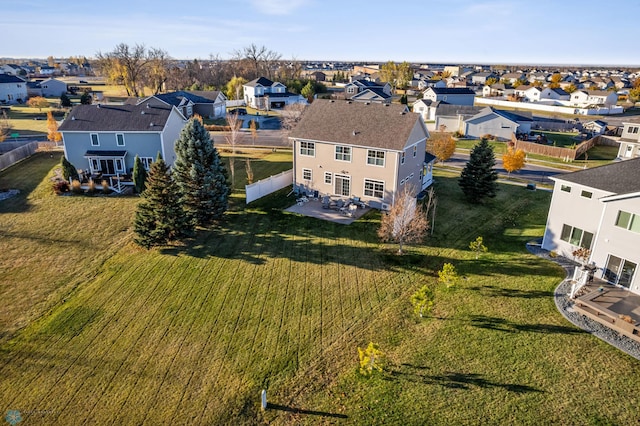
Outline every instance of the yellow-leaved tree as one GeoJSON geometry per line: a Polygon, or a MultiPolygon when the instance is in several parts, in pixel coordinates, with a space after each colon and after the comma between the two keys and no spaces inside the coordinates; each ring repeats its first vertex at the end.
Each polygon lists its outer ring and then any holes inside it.
{"type": "Polygon", "coordinates": [[[526,153],[521,149],[516,149],[511,145],[509,145],[506,152],[503,155],[503,165],[508,174],[512,172],[517,171],[523,168],[525,164],[525,159],[526,153]]]}
{"type": "Polygon", "coordinates": [[[428,151],[435,155],[438,161],[442,163],[450,158],[454,154],[456,147],[456,142],[454,138],[448,133],[436,132],[432,132],[430,136],[429,140],[427,141],[428,151]]]}
{"type": "Polygon", "coordinates": [[[58,127],[57,123],[54,118],[50,110],[47,114],[47,126],[48,134],[47,138],[48,140],[56,143],[56,146],[62,139],[61,132],[58,132],[58,127]]]}

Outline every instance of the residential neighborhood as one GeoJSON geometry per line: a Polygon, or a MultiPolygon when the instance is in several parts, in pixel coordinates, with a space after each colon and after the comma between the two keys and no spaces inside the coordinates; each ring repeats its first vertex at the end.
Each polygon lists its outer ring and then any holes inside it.
{"type": "Polygon", "coordinates": [[[411,4],[296,2],[132,3],[125,8],[72,1],[63,8],[36,0],[2,5],[7,41],[0,58],[0,315],[1,419],[13,426],[25,424],[211,424],[630,425],[639,422],[637,392],[640,353],[640,65],[633,56],[637,5],[617,0],[597,8],[569,0],[543,11],[508,0],[498,5],[464,0],[455,3],[411,4]],[[409,22],[417,14],[425,16],[429,27],[409,22]]]}

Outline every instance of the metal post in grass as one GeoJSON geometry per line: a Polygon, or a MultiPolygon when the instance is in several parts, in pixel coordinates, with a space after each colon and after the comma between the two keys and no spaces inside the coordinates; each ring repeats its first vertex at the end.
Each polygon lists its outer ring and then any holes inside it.
{"type": "Polygon", "coordinates": [[[266,391],[264,388],[261,392],[261,409],[262,411],[266,410],[267,406],[267,396],[266,391]]]}

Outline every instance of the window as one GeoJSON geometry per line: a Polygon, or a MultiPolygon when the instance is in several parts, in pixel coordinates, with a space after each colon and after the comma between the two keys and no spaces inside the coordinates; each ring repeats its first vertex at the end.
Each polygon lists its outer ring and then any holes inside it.
{"type": "Polygon", "coordinates": [[[342,175],[336,174],[334,179],[335,183],[334,191],[336,195],[345,196],[350,196],[350,177],[346,175],[342,175]]]}
{"type": "Polygon", "coordinates": [[[92,158],[91,161],[91,167],[92,171],[99,171],[100,169],[100,165],[98,160],[94,158],[92,158]]]}
{"type": "Polygon", "coordinates": [[[336,146],[335,149],[335,159],[341,161],[346,161],[350,162],[351,160],[351,147],[341,146],[336,146]]]}
{"type": "Polygon", "coordinates": [[[302,176],[304,180],[311,180],[312,178],[312,170],[303,168],[302,171],[302,176]]]}
{"type": "Polygon", "coordinates": [[[307,142],[301,141],[300,144],[300,155],[302,155],[314,157],[315,155],[315,143],[313,142],[307,142]]]}
{"type": "Polygon", "coordinates": [[[124,168],[124,164],[122,160],[123,159],[116,159],[115,162],[115,166],[116,172],[124,173],[125,172],[124,168]]]}
{"type": "Polygon", "coordinates": [[[628,133],[637,134],[639,129],[639,127],[629,127],[628,132],[628,133]]]}
{"type": "Polygon", "coordinates": [[[417,145],[414,145],[413,148],[413,157],[415,158],[417,155],[417,145]]]}
{"type": "Polygon", "coordinates": [[[369,197],[382,198],[384,197],[384,182],[368,179],[364,179],[364,195],[369,197]]]}
{"type": "Polygon", "coordinates": [[[117,146],[121,147],[125,146],[124,135],[122,134],[116,134],[116,138],[117,146]]]}
{"type": "Polygon", "coordinates": [[[582,192],[581,190],[581,196],[585,198],[592,198],[592,192],[587,191],[583,190],[582,192]]]}
{"type": "Polygon", "coordinates": [[[140,159],[145,169],[145,170],[149,171],[152,163],[153,162],[153,158],[151,157],[140,157],[140,159]]]}
{"type": "Polygon", "coordinates": [[[325,184],[331,184],[332,182],[332,174],[329,172],[325,172],[324,175],[324,180],[325,184]]]}
{"type": "Polygon", "coordinates": [[[90,135],[91,139],[91,145],[93,146],[97,146],[101,145],[99,143],[98,134],[92,134],[90,135]]]}
{"type": "Polygon", "coordinates": [[[356,89],[354,87],[350,87],[347,89],[347,93],[352,94],[356,93],[356,89]]]}
{"type": "Polygon", "coordinates": [[[615,224],[617,226],[635,232],[640,233],[640,216],[638,215],[623,211],[619,211],[615,224]]]}
{"type": "Polygon", "coordinates": [[[566,192],[571,192],[571,187],[567,185],[562,185],[561,187],[561,191],[566,192]]]}
{"type": "Polygon", "coordinates": [[[384,151],[374,150],[368,150],[367,153],[367,164],[369,165],[384,166],[385,158],[385,153],[384,151]]]}
{"type": "Polygon", "coordinates": [[[561,235],[561,240],[568,242],[573,245],[590,249],[592,244],[593,238],[593,233],[588,232],[581,229],[564,224],[561,235]]]}
{"type": "Polygon", "coordinates": [[[404,164],[405,162],[405,152],[403,151],[401,155],[401,164],[404,164]]]}

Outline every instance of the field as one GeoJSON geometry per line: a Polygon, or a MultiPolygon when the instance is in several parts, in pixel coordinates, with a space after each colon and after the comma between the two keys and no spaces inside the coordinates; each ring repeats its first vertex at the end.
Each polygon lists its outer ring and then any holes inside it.
{"type": "MultiPolygon", "coordinates": [[[[57,197],[51,194],[47,175],[58,159],[40,154],[0,174],[0,187],[22,187],[21,196],[0,203],[0,277],[5,307],[19,307],[2,311],[2,339],[0,343],[0,399],[3,411],[21,410],[25,424],[226,424],[342,422],[346,424],[476,424],[628,424],[637,421],[639,362],[568,324],[553,307],[552,293],[564,274],[559,267],[528,254],[523,245],[543,232],[550,194],[503,185],[496,200],[472,209],[462,202],[454,175],[437,172],[438,211],[433,236],[401,257],[394,254],[395,247],[380,244],[375,235],[379,214],[371,213],[349,227],[284,213],[282,208],[292,203],[284,191],[244,208],[238,192],[224,222],[185,244],[145,252],[132,244],[129,226],[136,199],[109,197],[57,197]],[[453,262],[463,278],[455,290],[436,289],[436,305],[431,317],[419,320],[412,312],[408,296],[424,283],[436,287],[437,272],[444,262],[453,262]],[[357,348],[371,341],[378,342],[389,358],[385,373],[368,380],[356,375],[357,348]],[[490,251],[476,261],[466,245],[482,234],[490,251]],[[262,414],[259,409],[259,390],[268,389],[271,408],[262,414]]],[[[263,155],[252,166],[257,179],[288,165],[285,152],[263,155]]],[[[237,165],[237,188],[244,177],[237,165]]]]}

